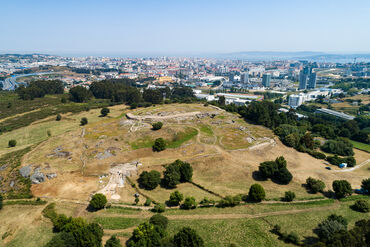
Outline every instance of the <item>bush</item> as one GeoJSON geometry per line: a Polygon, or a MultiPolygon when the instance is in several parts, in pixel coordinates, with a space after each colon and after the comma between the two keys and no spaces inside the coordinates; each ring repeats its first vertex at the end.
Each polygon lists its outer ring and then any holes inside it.
{"type": "Polygon", "coordinates": [[[144,206],[150,206],[152,202],[149,198],[147,198],[144,204],[144,206]]]}
{"type": "Polygon", "coordinates": [[[229,207],[233,207],[239,204],[240,204],[241,200],[242,199],[240,195],[235,195],[237,196],[227,196],[223,199],[218,202],[217,207],[222,207],[220,208],[229,207]]]}
{"type": "Polygon", "coordinates": [[[359,212],[363,212],[366,213],[370,212],[370,207],[369,203],[365,200],[357,200],[354,204],[353,206],[352,204],[352,209],[359,212]]]}
{"type": "Polygon", "coordinates": [[[60,121],[62,118],[60,114],[57,114],[56,119],[56,121],[60,121]]]}
{"type": "Polygon", "coordinates": [[[161,181],[161,177],[160,179],[161,174],[157,171],[153,170],[149,172],[145,171],[143,171],[140,175],[138,180],[140,185],[141,186],[146,189],[148,190],[152,190],[156,188],[159,184],[161,181]]]}
{"type": "Polygon", "coordinates": [[[343,198],[347,196],[352,194],[352,189],[351,185],[348,181],[344,180],[334,180],[332,186],[334,191],[337,198],[343,198]]]}
{"type": "Polygon", "coordinates": [[[162,229],[155,226],[149,223],[144,223],[140,224],[133,232],[131,239],[128,241],[127,246],[130,247],[155,246],[161,246],[161,242],[162,234],[160,233],[163,233],[162,229]]]}
{"type": "Polygon", "coordinates": [[[207,197],[203,197],[205,198],[201,200],[199,204],[205,207],[214,206],[215,202],[213,199],[208,199],[207,197]]]}
{"type": "Polygon", "coordinates": [[[15,147],[17,143],[16,140],[12,139],[13,140],[9,140],[8,145],[8,147],[15,147]]]}
{"type": "Polygon", "coordinates": [[[310,177],[306,179],[307,188],[312,192],[312,193],[323,192],[325,185],[323,181],[310,177]]]}
{"type": "Polygon", "coordinates": [[[314,233],[318,236],[320,240],[328,241],[332,239],[334,235],[334,234],[347,229],[347,222],[342,216],[338,216],[333,214],[333,215],[328,216],[324,221],[318,224],[318,226],[314,229],[314,233]]]}
{"type": "Polygon", "coordinates": [[[165,211],[165,205],[163,204],[157,204],[153,207],[152,211],[157,213],[161,213],[165,211]]]}
{"type": "Polygon", "coordinates": [[[158,130],[162,128],[163,124],[162,122],[157,122],[152,124],[152,129],[154,130],[158,130]]]}
{"type": "Polygon", "coordinates": [[[363,189],[365,193],[370,194],[370,178],[368,178],[363,180],[362,181],[361,188],[363,189]]]}
{"type": "Polygon", "coordinates": [[[105,206],[107,202],[106,196],[100,193],[97,193],[96,195],[95,193],[90,201],[90,204],[94,209],[99,210],[105,207],[105,206]]]}
{"type": "Polygon", "coordinates": [[[195,209],[197,205],[197,204],[194,197],[187,197],[184,202],[181,206],[182,209],[195,209]]]}
{"type": "Polygon", "coordinates": [[[101,116],[103,117],[107,116],[110,111],[108,108],[105,107],[101,109],[101,116]]]}
{"type": "Polygon", "coordinates": [[[85,117],[83,117],[80,122],[80,125],[83,126],[87,124],[88,124],[88,119],[85,117]]]}
{"type": "Polygon", "coordinates": [[[152,147],[152,149],[154,152],[158,152],[162,151],[166,149],[166,143],[164,139],[162,138],[157,138],[154,143],[152,147]]]}
{"type": "Polygon", "coordinates": [[[286,167],[287,163],[284,157],[280,156],[274,161],[267,161],[260,164],[259,169],[259,173],[264,179],[270,178],[274,181],[283,184],[287,184],[291,181],[293,177],[286,167]]]}
{"type": "Polygon", "coordinates": [[[296,197],[294,192],[290,191],[286,191],[283,200],[289,202],[293,201],[295,197],[296,197]]]}
{"type": "Polygon", "coordinates": [[[165,230],[167,228],[168,222],[168,218],[164,216],[161,214],[156,214],[154,215],[150,218],[149,223],[150,223],[156,226],[160,227],[165,230]]]}
{"type": "Polygon", "coordinates": [[[292,175],[287,168],[283,168],[281,169],[280,169],[275,173],[274,178],[275,179],[280,183],[283,184],[289,184],[293,177],[292,175]]]}
{"type": "Polygon", "coordinates": [[[183,199],[183,194],[182,194],[178,191],[176,189],[176,191],[170,194],[170,198],[168,202],[170,206],[176,206],[180,205],[180,203],[183,199]]]}
{"type": "Polygon", "coordinates": [[[255,202],[261,202],[265,197],[265,193],[264,189],[261,185],[257,184],[253,184],[250,188],[248,195],[248,199],[255,202]]]}
{"type": "Polygon", "coordinates": [[[292,243],[298,245],[300,241],[299,236],[296,234],[298,233],[292,232],[289,234],[288,234],[284,241],[288,243],[292,243]]]}
{"type": "Polygon", "coordinates": [[[106,247],[122,247],[122,246],[119,239],[114,235],[113,235],[106,241],[105,246],[106,247]]]}
{"type": "Polygon", "coordinates": [[[272,178],[277,170],[277,165],[275,161],[267,161],[262,163],[261,163],[259,167],[259,174],[263,177],[267,179],[268,178],[272,178]]]}
{"type": "Polygon", "coordinates": [[[184,227],[176,234],[175,235],[173,241],[176,247],[203,247],[204,245],[204,243],[202,239],[196,232],[196,231],[188,227],[184,227]]]}

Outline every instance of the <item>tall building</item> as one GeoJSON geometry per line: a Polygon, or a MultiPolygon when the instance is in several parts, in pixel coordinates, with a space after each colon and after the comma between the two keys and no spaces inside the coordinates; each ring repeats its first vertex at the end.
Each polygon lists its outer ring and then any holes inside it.
{"type": "Polygon", "coordinates": [[[249,72],[245,72],[241,74],[240,78],[240,82],[243,84],[248,84],[249,82],[249,72]]]}
{"type": "Polygon", "coordinates": [[[311,73],[311,68],[307,66],[302,69],[304,70],[301,70],[299,77],[299,90],[303,90],[307,89],[307,85],[309,78],[309,77],[311,73]]]}
{"type": "Polygon", "coordinates": [[[297,108],[299,106],[303,103],[305,99],[305,95],[304,94],[301,94],[297,95],[290,95],[288,99],[288,105],[292,107],[293,108],[297,108]]]}
{"type": "Polygon", "coordinates": [[[263,74],[262,83],[263,86],[266,87],[270,87],[271,74],[263,74]]]}
{"type": "Polygon", "coordinates": [[[312,73],[309,75],[309,79],[308,88],[311,89],[315,89],[316,87],[316,73],[312,73]]]}

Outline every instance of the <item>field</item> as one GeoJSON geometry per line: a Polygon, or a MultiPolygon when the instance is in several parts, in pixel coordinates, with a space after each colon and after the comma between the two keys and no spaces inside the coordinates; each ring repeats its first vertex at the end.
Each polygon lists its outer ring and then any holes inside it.
{"type": "MultiPolygon", "coordinates": [[[[173,236],[182,226],[192,226],[203,238],[207,246],[228,246],[231,242],[241,246],[288,246],[270,232],[273,224],[280,224],[284,232],[296,231],[304,241],[314,241],[313,228],[330,213],[335,212],[348,218],[352,228],[355,221],[368,216],[349,209],[354,200],[340,201],[325,198],[323,194],[310,194],[302,185],[309,176],[323,180],[330,191],[333,180],[346,179],[351,183],[353,188],[360,188],[361,180],[368,177],[370,153],[358,149],[354,150],[358,168],[346,171],[333,166],[327,171],[325,162],[299,152],[282,144],[270,129],[247,123],[235,114],[228,113],[215,107],[198,104],[167,104],[130,110],[124,105],[111,106],[107,117],[100,117],[100,109],[62,114],[62,121],[55,121],[55,114],[26,126],[1,134],[0,145],[1,162],[9,165],[0,175],[10,178],[2,181],[1,187],[12,192],[11,181],[19,179],[18,168],[28,166],[45,174],[55,174],[57,176],[39,184],[32,184],[30,190],[34,196],[50,202],[56,202],[57,212],[72,216],[82,216],[90,222],[98,222],[105,230],[104,240],[116,233],[123,242],[127,240],[136,226],[150,218],[153,214],[142,206],[147,198],[164,204],[174,190],[178,190],[186,196],[194,196],[197,202],[205,197],[216,200],[229,195],[246,194],[253,183],[260,183],[266,191],[266,201],[260,204],[245,204],[232,208],[199,208],[192,210],[169,209],[164,213],[170,220],[168,232],[173,236]],[[181,183],[174,189],[168,189],[161,186],[149,191],[139,187],[138,178],[142,171],[156,170],[162,173],[165,165],[178,159],[189,162],[193,168],[193,183],[181,183]],[[136,165],[123,187],[113,186],[114,192],[106,194],[113,206],[108,209],[90,213],[86,209],[91,195],[110,185],[111,169],[127,163],[136,165]],[[280,185],[268,180],[261,180],[256,172],[261,161],[273,160],[282,154],[288,162],[288,168],[294,177],[290,185],[280,185]],[[160,137],[166,140],[167,149],[161,152],[153,152],[151,147],[155,139],[160,137]],[[291,203],[278,202],[287,190],[293,191],[301,202],[291,203]],[[134,205],[134,193],[140,193],[139,209],[125,208],[134,205]],[[160,130],[154,131],[150,123],[161,121],[165,124],[160,130]],[[16,138],[18,145],[13,148],[7,148],[7,141],[16,138]],[[87,117],[90,122],[82,127],[79,122],[82,117],[87,117]],[[47,130],[51,130],[51,136],[47,136],[47,130]]],[[[51,222],[40,214],[46,204],[34,205],[28,201],[23,204],[7,201],[0,215],[5,223],[0,225],[0,246],[41,246],[53,236],[51,222]],[[15,224],[23,218],[27,218],[21,224],[15,224]]],[[[27,185],[15,184],[25,193],[29,193],[27,185]]]]}
{"type": "Polygon", "coordinates": [[[358,142],[351,140],[350,141],[353,145],[353,147],[358,149],[361,150],[368,152],[370,152],[370,145],[364,143],[358,142]]]}
{"type": "MultiPolygon", "coordinates": [[[[304,203],[250,204],[237,206],[233,208],[200,208],[192,210],[182,210],[176,209],[168,210],[163,214],[169,218],[168,232],[170,236],[174,235],[181,227],[188,226],[196,230],[205,241],[205,246],[227,246],[232,243],[238,246],[291,246],[281,241],[270,231],[275,224],[279,224],[284,232],[296,232],[303,241],[307,243],[315,241],[316,237],[311,230],[322,220],[332,213],[340,214],[349,221],[349,229],[353,227],[355,221],[368,217],[370,215],[352,211],[350,207],[358,197],[352,199],[341,201],[328,200],[304,203]]],[[[0,227],[0,235],[5,236],[0,242],[0,246],[40,246],[52,237],[51,224],[48,219],[42,217],[41,212],[45,205],[36,206],[32,205],[7,205],[0,213],[4,223],[0,227]]],[[[57,202],[56,207],[58,213],[63,213],[69,216],[82,216],[90,222],[98,222],[104,229],[105,240],[111,235],[117,235],[123,244],[130,237],[133,230],[137,225],[148,220],[153,215],[150,211],[118,207],[114,207],[89,214],[85,209],[87,205],[70,202],[57,202]]],[[[370,197],[360,197],[366,200],[370,202],[370,197]]]]}

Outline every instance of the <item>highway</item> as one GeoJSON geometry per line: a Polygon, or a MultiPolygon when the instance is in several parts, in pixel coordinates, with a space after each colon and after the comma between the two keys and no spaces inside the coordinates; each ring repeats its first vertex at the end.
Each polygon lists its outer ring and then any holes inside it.
{"type": "Polygon", "coordinates": [[[26,85],[26,83],[22,82],[17,82],[17,78],[30,76],[46,74],[55,73],[53,72],[42,72],[38,73],[32,73],[28,74],[14,75],[8,78],[7,77],[3,83],[3,90],[14,90],[21,85],[26,85]]]}

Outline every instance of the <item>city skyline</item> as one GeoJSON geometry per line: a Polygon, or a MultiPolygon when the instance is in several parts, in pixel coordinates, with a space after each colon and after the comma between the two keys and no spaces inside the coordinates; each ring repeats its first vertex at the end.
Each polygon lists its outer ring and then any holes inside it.
{"type": "Polygon", "coordinates": [[[0,25],[2,32],[0,43],[0,53],[43,53],[59,55],[141,55],[209,55],[250,51],[285,51],[289,52],[306,51],[316,51],[332,53],[369,53],[370,31],[367,25],[370,21],[370,2],[360,0],[353,4],[346,1],[312,1],[308,3],[293,1],[265,1],[257,3],[253,1],[196,1],[177,2],[179,1],[139,1],[134,3],[127,1],[80,1],[76,3],[71,1],[53,2],[16,0],[2,4],[3,13],[0,17],[0,25]]]}

